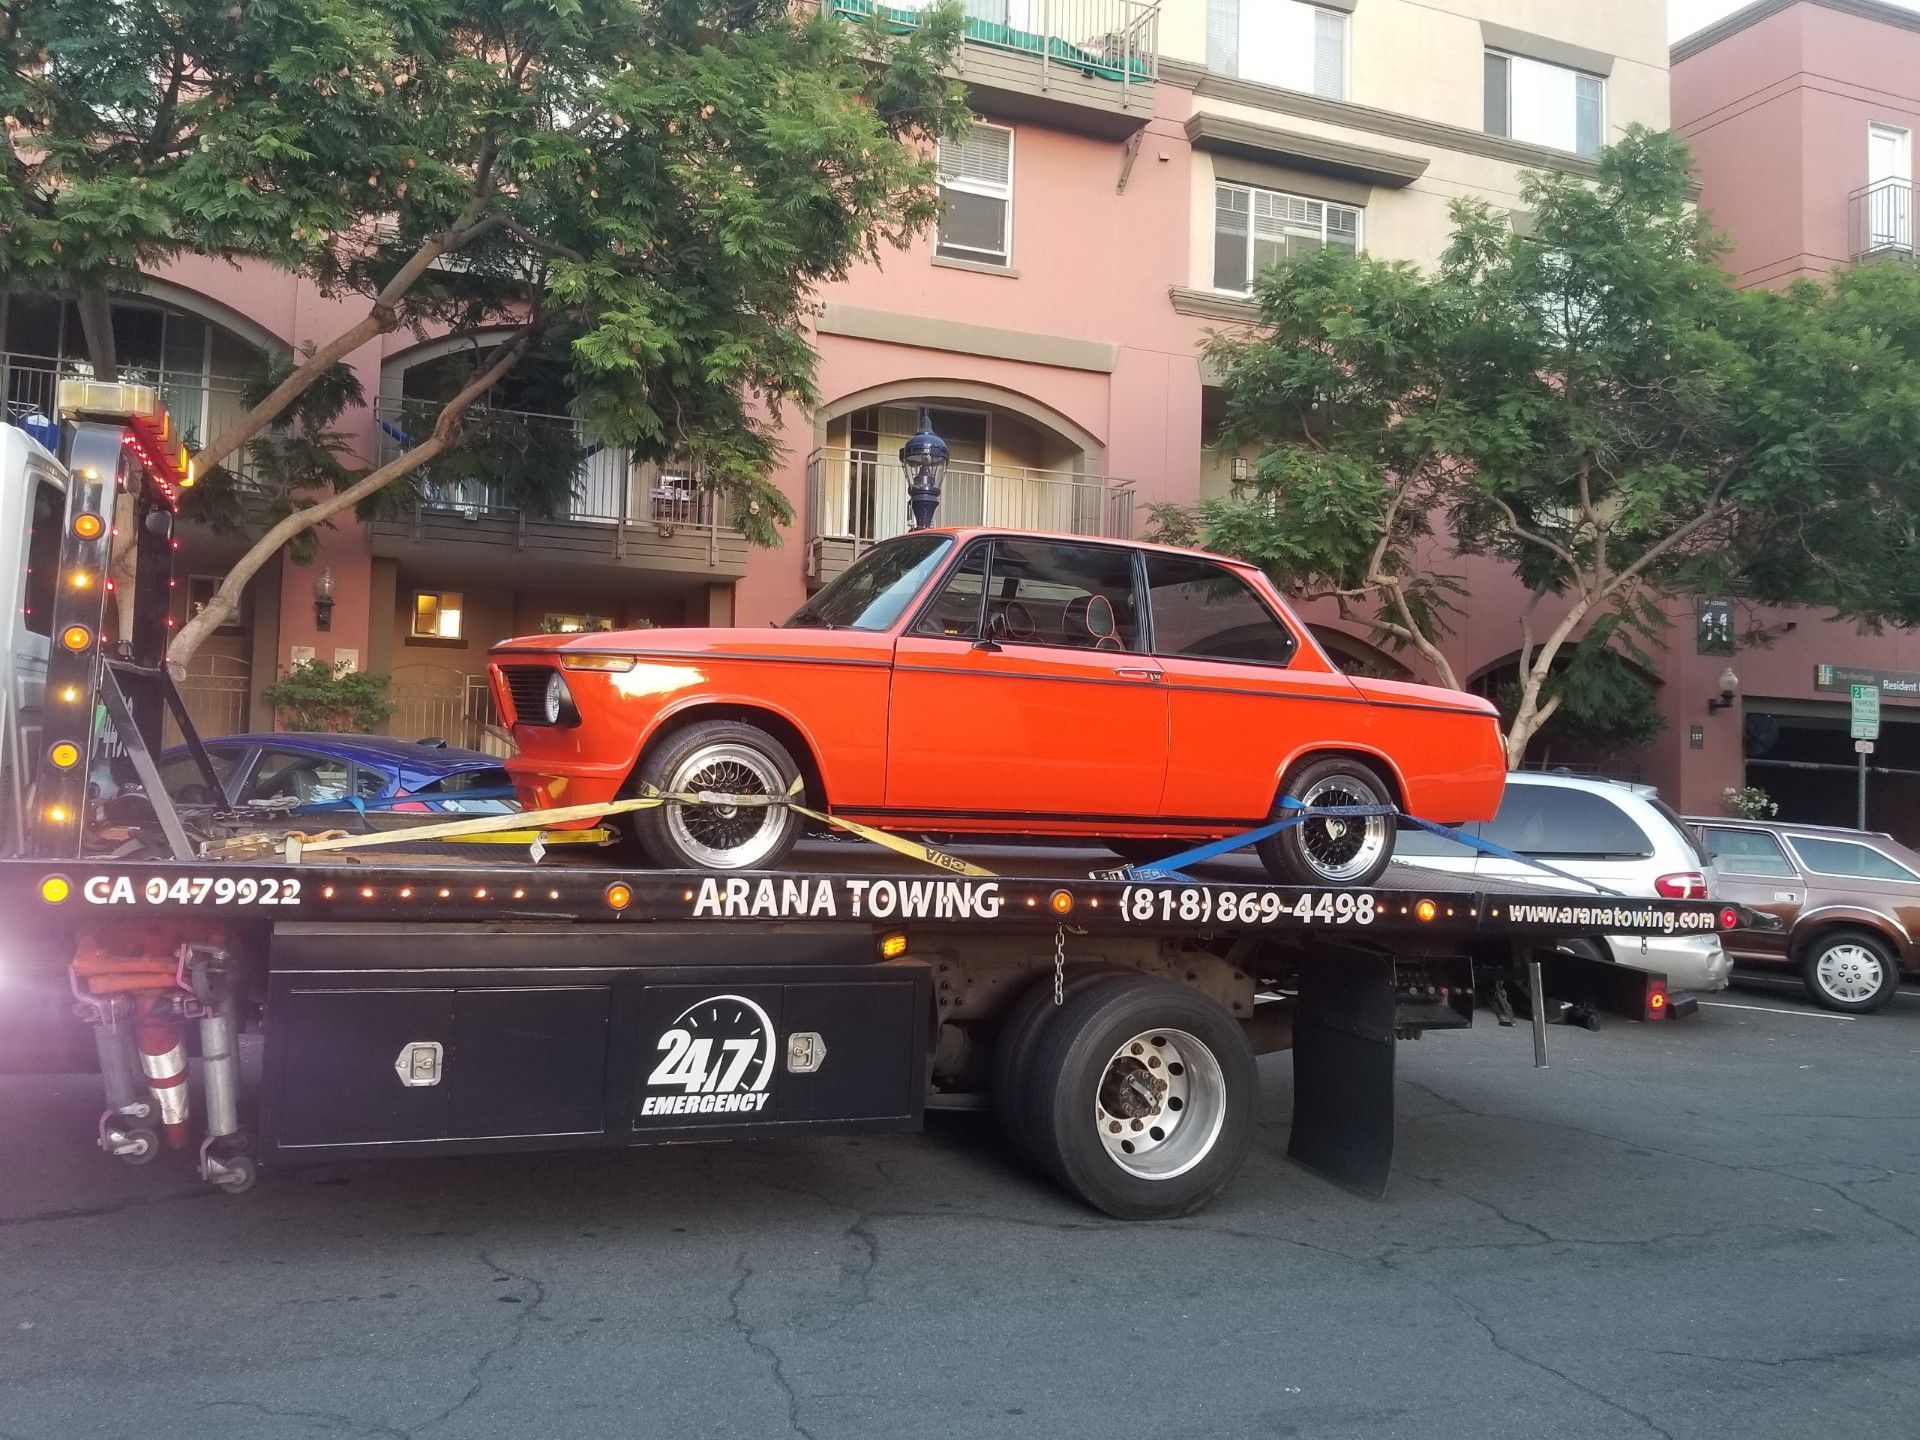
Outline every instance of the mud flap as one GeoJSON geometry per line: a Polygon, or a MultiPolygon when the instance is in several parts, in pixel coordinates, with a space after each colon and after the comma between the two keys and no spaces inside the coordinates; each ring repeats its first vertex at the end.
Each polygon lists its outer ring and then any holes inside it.
{"type": "Polygon", "coordinates": [[[1294,1024],[1294,1114],[1288,1154],[1298,1163],[1343,1186],[1377,1198],[1385,1195],[1394,1149],[1395,971],[1391,957],[1357,947],[1321,946],[1300,968],[1298,1007],[1294,1024]]]}

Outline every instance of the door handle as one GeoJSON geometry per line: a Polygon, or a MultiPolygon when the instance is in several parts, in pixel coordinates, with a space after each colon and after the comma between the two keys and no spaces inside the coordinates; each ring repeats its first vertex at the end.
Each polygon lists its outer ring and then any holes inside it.
{"type": "Polygon", "coordinates": [[[1161,680],[1163,671],[1147,667],[1116,667],[1114,674],[1121,678],[1147,681],[1151,682],[1161,680]]]}

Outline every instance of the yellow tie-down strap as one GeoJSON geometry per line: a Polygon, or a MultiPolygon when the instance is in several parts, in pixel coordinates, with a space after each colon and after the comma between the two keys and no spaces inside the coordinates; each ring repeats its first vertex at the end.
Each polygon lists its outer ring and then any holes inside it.
{"type": "Polygon", "coordinates": [[[550,832],[546,827],[575,821],[607,818],[669,804],[747,808],[782,806],[801,815],[953,874],[977,878],[992,878],[995,873],[930,845],[804,806],[797,801],[804,788],[798,778],[784,795],[734,794],[707,791],[665,793],[648,785],[638,797],[595,805],[583,805],[449,822],[425,827],[363,835],[334,834],[306,843],[290,837],[286,845],[288,858],[296,861],[304,855],[431,840],[550,844],[592,836],[595,843],[607,836],[604,830],[550,832]],[[537,828],[528,828],[529,819],[538,819],[537,828]]]}

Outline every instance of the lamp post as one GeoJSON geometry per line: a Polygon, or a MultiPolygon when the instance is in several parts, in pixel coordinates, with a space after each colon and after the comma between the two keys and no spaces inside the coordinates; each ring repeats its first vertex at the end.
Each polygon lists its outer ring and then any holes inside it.
{"type": "Polygon", "coordinates": [[[330,631],[332,614],[335,602],[334,581],[330,567],[325,567],[314,585],[315,628],[322,632],[330,631]]]}
{"type": "Polygon", "coordinates": [[[901,464],[909,471],[908,501],[912,516],[911,530],[927,529],[931,525],[941,500],[941,486],[950,456],[949,446],[932,430],[929,410],[922,408],[919,430],[903,444],[898,453],[901,464]]]}

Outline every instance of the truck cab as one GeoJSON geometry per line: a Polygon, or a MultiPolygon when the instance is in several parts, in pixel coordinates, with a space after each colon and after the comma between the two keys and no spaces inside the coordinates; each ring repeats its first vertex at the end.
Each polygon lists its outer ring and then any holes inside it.
{"type": "Polygon", "coordinates": [[[0,589],[9,599],[0,615],[5,647],[4,693],[0,695],[0,853],[17,853],[23,836],[28,792],[38,754],[51,638],[54,592],[69,477],[55,457],[21,428],[0,424],[0,537],[0,589]]]}

